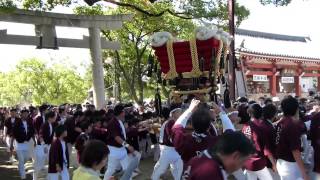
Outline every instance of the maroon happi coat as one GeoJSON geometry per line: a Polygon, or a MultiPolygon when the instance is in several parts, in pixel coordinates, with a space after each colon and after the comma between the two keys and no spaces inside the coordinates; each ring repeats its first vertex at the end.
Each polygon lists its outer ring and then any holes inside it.
{"type": "Polygon", "coordinates": [[[65,145],[66,149],[65,152],[63,152],[63,150],[61,142],[58,138],[55,138],[51,145],[49,153],[49,164],[48,173],[57,173],[56,164],[58,164],[61,168],[62,170],[64,162],[63,155],[63,153],[67,154],[66,155],[67,160],[66,165],[67,163],[67,168],[69,168],[69,159],[68,148],[66,142],[65,145]]]}
{"type": "Polygon", "coordinates": [[[18,143],[22,143],[29,140],[34,137],[34,129],[32,123],[30,121],[26,121],[27,123],[27,134],[25,128],[21,119],[16,119],[14,124],[13,131],[13,135],[15,139],[18,143]]]}
{"type": "MultiPolygon", "coordinates": [[[[39,138],[43,138],[45,144],[51,144],[52,140],[53,140],[54,132],[54,127],[52,124],[52,131],[50,135],[50,131],[49,122],[46,122],[41,126],[40,131],[39,138]]],[[[40,140],[38,140],[38,144],[40,144],[40,140]]]]}
{"type": "Polygon", "coordinates": [[[314,169],[313,171],[317,173],[320,173],[320,113],[317,113],[313,118],[311,122],[310,133],[310,135],[311,143],[314,149],[314,169]]]}

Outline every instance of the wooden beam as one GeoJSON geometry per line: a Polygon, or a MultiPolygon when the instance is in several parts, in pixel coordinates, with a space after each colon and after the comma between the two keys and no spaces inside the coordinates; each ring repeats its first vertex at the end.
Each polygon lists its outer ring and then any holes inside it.
{"type": "Polygon", "coordinates": [[[298,68],[298,67],[297,63],[296,65],[286,65],[276,64],[275,66],[278,68],[285,68],[290,69],[294,69],[298,68]]]}
{"type": "Polygon", "coordinates": [[[306,73],[302,76],[305,77],[320,77],[320,74],[318,73],[306,73]]]}
{"type": "Polygon", "coordinates": [[[46,24],[56,26],[76,27],[85,28],[89,28],[94,27],[102,29],[107,29],[112,30],[121,29],[123,21],[128,21],[132,19],[134,15],[107,15],[109,16],[95,15],[92,16],[86,15],[64,14],[47,12],[16,9],[15,11],[7,13],[0,13],[0,21],[20,23],[33,24],[46,24]]]}
{"type": "MultiPolygon", "coordinates": [[[[12,44],[27,45],[31,45],[38,46],[40,43],[40,37],[33,36],[13,35],[8,35],[6,30],[0,30],[0,44],[12,44]]],[[[83,36],[83,39],[75,39],[59,38],[57,39],[58,45],[58,47],[82,48],[90,48],[89,41],[89,37],[87,36],[83,36]]],[[[108,41],[103,38],[101,38],[101,45],[102,49],[106,49],[119,50],[121,46],[119,42],[116,42],[108,41]]]]}
{"type": "Polygon", "coordinates": [[[303,67],[303,70],[311,70],[309,71],[316,70],[320,70],[320,67],[318,66],[314,66],[312,67],[303,67]]]}
{"type": "Polygon", "coordinates": [[[247,67],[252,68],[266,69],[270,69],[274,67],[273,66],[272,64],[255,64],[249,63],[248,62],[247,67]]]}
{"type": "Polygon", "coordinates": [[[271,71],[252,71],[248,70],[246,73],[246,75],[263,75],[272,76],[273,74],[273,72],[271,71]]]}

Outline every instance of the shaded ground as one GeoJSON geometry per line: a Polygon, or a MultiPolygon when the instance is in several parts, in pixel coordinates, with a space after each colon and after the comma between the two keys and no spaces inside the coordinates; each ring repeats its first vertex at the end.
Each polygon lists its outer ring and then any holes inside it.
{"type": "MultiPolygon", "coordinates": [[[[8,154],[6,151],[5,145],[2,143],[0,143],[0,179],[3,180],[20,180],[18,169],[18,163],[16,162],[12,164],[8,161],[9,159],[8,154]]],[[[155,163],[154,163],[152,158],[146,158],[148,159],[141,160],[140,167],[139,167],[142,173],[138,176],[133,179],[135,180],[149,180],[152,173],[153,169],[155,163]]],[[[28,180],[32,180],[32,174],[33,170],[31,161],[28,161],[26,164],[27,178],[28,180]]],[[[163,180],[172,180],[172,178],[169,172],[169,170],[163,178],[163,180]]],[[[43,172],[39,179],[46,179],[45,177],[47,176],[43,172]]],[[[70,169],[71,175],[74,168],[72,166],[70,169]]]]}

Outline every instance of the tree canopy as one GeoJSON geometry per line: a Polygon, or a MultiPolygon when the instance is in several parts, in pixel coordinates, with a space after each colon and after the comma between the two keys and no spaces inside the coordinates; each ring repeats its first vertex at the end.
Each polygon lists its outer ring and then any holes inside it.
{"type": "Polygon", "coordinates": [[[55,64],[49,67],[46,62],[33,58],[29,59],[23,60],[11,71],[6,73],[0,73],[0,105],[14,105],[22,103],[38,105],[44,103],[48,103],[57,105],[64,103],[82,103],[86,99],[88,90],[91,84],[89,78],[86,78],[79,75],[75,67],[71,67],[65,64],[55,64]]]}

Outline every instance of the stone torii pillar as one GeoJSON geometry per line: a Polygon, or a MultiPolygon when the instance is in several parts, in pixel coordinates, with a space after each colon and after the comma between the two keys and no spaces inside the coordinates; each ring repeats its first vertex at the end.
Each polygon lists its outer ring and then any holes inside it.
{"type": "Polygon", "coordinates": [[[20,23],[35,24],[36,36],[28,36],[7,34],[7,30],[0,30],[0,44],[32,45],[36,46],[40,49],[44,48],[53,49],[57,49],[60,47],[85,48],[89,48],[91,53],[92,60],[93,82],[93,90],[94,104],[98,110],[99,109],[103,108],[105,104],[105,91],[103,67],[102,54],[102,49],[109,49],[116,50],[120,49],[120,43],[107,41],[105,39],[101,39],[100,32],[101,29],[105,29],[114,30],[122,28],[123,21],[127,21],[132,19],[133,15],[107,15],[109,16],[97,15],[91,16],[85,15],[63,14],[38,11],[33,11],[16,9],[11,12],[0,13],[0,21],[20,23]],[[75,39],[57,38],[55,28],[57,26],[88,28],[89,30],[90,37],[83,36],[83,39],[75,39]]]}
{"type": "Polygon", "coordinates": [[[92,59],[93,85],[93,95],[94,103],[97,108],[102,108],[105,104],[105,95],[104,78],[102,56],[101,50],[100,33],[100,29],[98,28],[91,28],[89,29],[90,39],[90,50],[92,59]]]}

